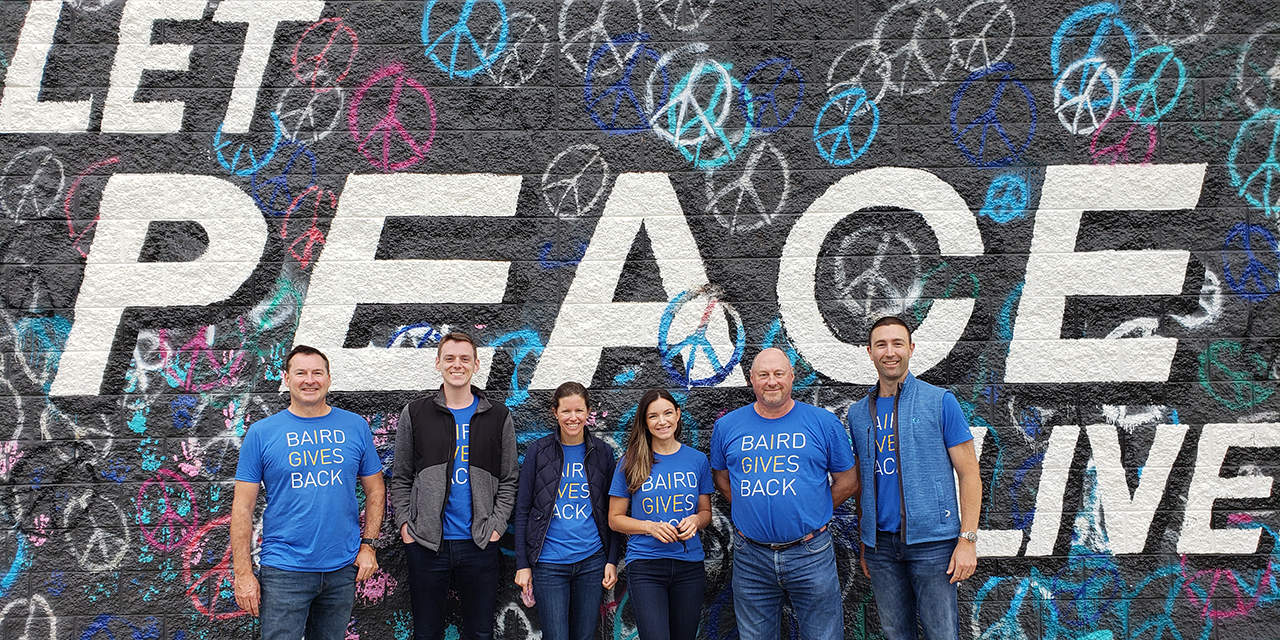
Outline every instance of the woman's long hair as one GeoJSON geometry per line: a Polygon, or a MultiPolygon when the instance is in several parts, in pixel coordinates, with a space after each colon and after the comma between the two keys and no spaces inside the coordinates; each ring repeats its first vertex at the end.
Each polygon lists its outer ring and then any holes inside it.
{"type": "MultiPolygon", "coordinates": [[[[633,493],[640,489],[649,476],[656,459],[652,446],[652,436],[648,429],[646,416],[649,406],[659,399],[668,400],[679,412],[679,406],[669,392],[663,389],[651,389],[642,396],[636,411],[624,458],[624,474],[627,481],[629,491],[633,493]]],[[[679,441],[683,430],[681,424],[678,420],[674,434],[675,439],[679,441]]]]}

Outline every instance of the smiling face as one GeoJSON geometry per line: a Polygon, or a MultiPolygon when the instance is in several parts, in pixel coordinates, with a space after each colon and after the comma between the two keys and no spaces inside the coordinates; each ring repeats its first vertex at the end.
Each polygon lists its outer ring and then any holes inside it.
{"type": "Polygon", "coordinates": [[[868,353],[879,375],[882,386],[897,385],[906,375],[908,371],[909,361],[914,349],[914,345],[906,328],[897,324],[887,324],[876,328],[872,331],[868,353]]]}
{"type": "Polygon", "coordinates": [[[299,408],[315,408],[324,406],[331,380],[327,365],[320,355],[298,353],[290,359],[285,375],[285,382],[290,394],[291,403],[299,408]]]}
{"type": "Polygon", "coordinates": [[[645,412],[645,419],[647,428],[652,438],[652,446],[659,449],[663,444],[669,443],[676,438],[681,414],[679,408],[665,398],[660,397],[649,404],[645,412]]]}
{"type": "Polygon", "coordinates": [[[467,342],[455,340],[446,342],[440,345],[437,352],[436,368],[442,375],[444,386],[456,389],[469,389],[472,377],[478,370],[478,360],[473,345],[467,342]]]}
{"type": "Polygon", "coordinates": [[[584,429],[588,416],[588,407],[585,399],[579,395],[569,395],[559,399],[557,404],[553,411],[560,428],[560,437],[562,444],[570,445],[581,444],[584,440],[584,429]]]}
{"type": "Polygon", "coordinates": [[[767,409],[779,409],[786,406],[791,399],[791,393],[794,380],[794,371],[786,354],[779,349],[771,348],[762,351],[754,360],[751,372],[751,383],[758,402],[767,409]]]}

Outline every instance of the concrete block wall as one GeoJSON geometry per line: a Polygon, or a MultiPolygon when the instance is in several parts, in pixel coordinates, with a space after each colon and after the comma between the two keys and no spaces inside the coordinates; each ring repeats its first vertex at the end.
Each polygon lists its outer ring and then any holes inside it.
{"type": "MultiPolygon", "coordinates": [[[[689,444],[706,450],[715,418],[753,398],[742,374],[762,347],[781,346],[797,363],[796,398],[842,413],[874,380],[863,335],[879,314],[900,313],[917,328],[916,375],[956,392],[979,444],[984,488],[979,572],[960,587],[964,638],[1266,638],[1278,634],[1279,519],[1273,488],[1280,437],[1277,197],[1272,191],[1280,104],[1275,67],[1280,40],[1272,3],[1208,0],[1087,4],[991,0],[432,0],[426,2],[285,0],[20,0],[0,3],[0,601],[0,637],[16,640],[189,640],[254,636],[258,628],[231,598],[227,536],[233,472],[244,430],[288,404],[279,389],[282,357],[295,342],[324,348],[333,360],[333,403],[366,416],[388,469],[399,408],[437,382],[433,345],[449,329],[467,330],[482,342],[480,382],[514,409],[522,446],[550,430],[549,391],[566,379],[587,383],[596,399],[594,430],[620,446],[643,390],[666,386],[682,401],[689,444]]],[[[379,543],[382,572],[360,587],[349,638],[406,640],[411,630],[403,549],[388,527],[379,543]]],[[[702,637],[734,638],[729,508],[717,498],[713,528],[703,532],[709,581],[702,637]]],[[[856,523],[845,507],[834,518],[848,638],[878,637],[877,607],[857,564],[856,523]]],[[[537,637],[537,615],[520,605],[507,552],[500,591],[499,638],[537,637]]],[[[602,608],[601,637],[634,638],[624,575],[602,608]]]]}

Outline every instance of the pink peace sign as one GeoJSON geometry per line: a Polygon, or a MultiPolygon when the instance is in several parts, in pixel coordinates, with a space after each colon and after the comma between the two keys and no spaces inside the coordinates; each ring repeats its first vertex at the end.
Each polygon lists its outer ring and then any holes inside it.
{"type": "Polygon", "coordinates": [[[198,522],[198,509],[191,486],[179,474],[167,469],[160,469],[156,477],[143,483],[139,490],[136,501],[138,524],[145,542],[162,552],[168,552],[179,548],[195,535],[198,522]]]}
{"type": "Polygon", "coordinates": [[[227,597],[234,591],[234,581],[231,566],[232,550],[229,540],[230,514],[209,522],[196,533],[190,545],[183,550],[183,578],[188,587],[186,592],[198,612],[215,620],[224,620],[246,615],[248,611],[240,610],[235,604],[233,597],[227,597]],[[227,538],[226,546],[220,557],[207,548],[210,544],[207,536],[216,529],[220,529],[227,538]],[[230,600],[231,611],[219,611],[225,600],[230,600]],[[193,574],[193,569],[205,568],[202,573],[193,574]]]}
{"type": "Polygon", "coordinates": [[[404,64],[399,61],[382,68],[362,84],[356,92],[348,109],[349,130],[360,152],[375,167],[385,172],[399,171],[420,162],[430,149],[436,129],[436,113],[433,101],[427,89],[414,78],[406,74],[404,64]],[[370,89],[389,77],[391,81],[385,104],[385,113],[365,133],[360,130],[361,113],[360,108],[365,99],[384,92],[384,86],[370,96],[370,89]],[[407,112],[421,117],[428,114],[430,122],[423,142],[416,139],[399,118],[398,112],[407,112]],[[422,113],[420,106],[412,104],[407,111],[401,101],[406,85],[420,95],[426,106],[426,113],[422,113]],[[381,140],[381,149],[376,148],[377,140],[381,140]]]}
{"type": "Polygon", "coordinates": [[[336,212],[337,202],[337,196],[330,191],[321,188],[317,185],[313,185],[297,196],[290,205],[281,228],[281,238],[288,239],[288,219],[304,205],[303,200],[314,194],[314,202],[311,208],[311,214],[310,227],[291,242],[289,249],[294,258],[298,260],[302,268],[306,269],[312,261],[312,252],[315,244],[325,245],[325,236],[318,228],[317,224],[321,206],[328,206],[331,216],[336,212]],[[305,242],[301,255],[298,254],[297,246],[305,242]]]}
{"type": "Polygon", "coordinates": [[[326,93],[343,80],[349,72],[359,48],[357,34],[338,17],[331,17],[319,21],[309,26],[296,44],[291,56],[291,63],[294,75],[300,82],[309,83],[311,89],[319,93],[326,93]],[[330,56],[338,57],[337,66],[332,63],[330,56]],[[343,66],[335,75],[333,70],[339,65],[343,66]],[[320,83],[320,79],[328,79],[329,83],[320,83]],[[345,53],[345,62],[340,60],[345,53]]]}
{"type": "Polygon", "coordinates": [[[69,235],[76,250],[83,258],[87,258],[87,251],[81,245],[87,235],[96,225],[97,215],[80,229],[76,229],[76,221],[73,216],[72,209],[73,201],[80,188],[82,181],[96,170],[119,162],[120,158],[116,155],[103,160],[93,163],[77,175],[67,193],[64,203],[64,215],[67,222],[69,235]]]}

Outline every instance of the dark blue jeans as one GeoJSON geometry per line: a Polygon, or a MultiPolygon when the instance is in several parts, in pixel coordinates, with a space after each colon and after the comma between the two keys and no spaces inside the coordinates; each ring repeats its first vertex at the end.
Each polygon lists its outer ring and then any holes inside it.
{"type": "Polygon", "coordinates": [[[532,584],[543,640],[590,640],[595,636],[602,602],[605,556],[602,550],[583,560],[569,564],[556,564],[545,562],[535,562],[532,568],[532,584]]]}
{"type": "Polygon", "coordinates": [[[835,560],[833,543],[830,531],[822,531],[809,540],[783,550],[772,550],[749,541],[740,532],[733,535],[733,568],[732,583],[735,618],[741,640],[775,640],[779,639],[784,597],[789,598],[797,619],[799,637],[808,640],[842,640],[844,636],[844,621],[841,590],[835,560]]]}
{"type": "Polygon", "coordinates": [[[259,612],[262,640],[300,640],[305,633],[306,640],[343,640],[349,622],[354,601],[357,568],[354,564],[329,572],[312,572],[290,571],[262,565],[259,574],[261,599],[259,612]]]}
{"type": "Polygon", "coordinates": [[[455,587],[460,603],[462,623],[462,637],[466,640],[491,640],[496,606],[499,557],[499,545],[491,542],[482,550],[472,540],[442,540],[439,551],[433,551],[416,543],[405,543],[415,640],[443,640],[446,623],[446,605],[451,579],[455,587]]]}
{"type": "Polygon", "coordinates": [[[876,547],[866,549],[866,560],[883,632],[887,640],[913,640],[917,638],[917,618],[926,640],[953,640],[958,637],[957,585],[950,583],[950,577],[946,572],[956,545],[955,539],[906,545],[896,533],[877,532],[876,547]]]}
{"type": "Polygon", "coordinates": [[[698,632],[706,580],[704,563],[669,559],[641,559],[626,564],[629,597],[632,607],[640,640],[695,640],[698,632]]]}

